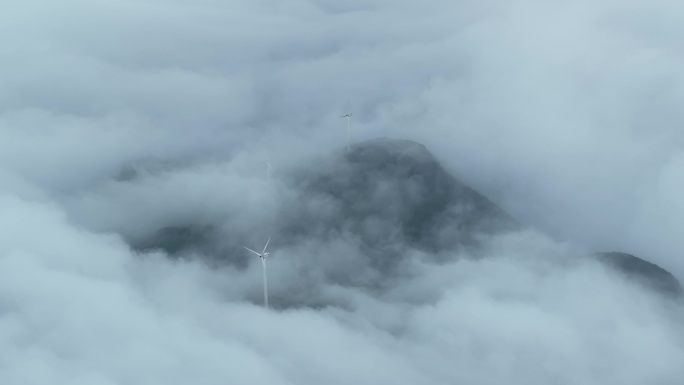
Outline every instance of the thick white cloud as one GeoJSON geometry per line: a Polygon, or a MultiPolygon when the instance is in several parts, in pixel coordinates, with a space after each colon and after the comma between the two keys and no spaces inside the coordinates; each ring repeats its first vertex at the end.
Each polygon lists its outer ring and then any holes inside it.
{"type": "MultiPolygon", "coordinates": [[[[234,297],[239,292],[258,291],[258,265],[242,274],[225,268],[214,272],[194,262],[169,263],[161,255],[131,256],[117,237],[94,235],[71,227],[56,209],[3,197],[1,204],[7,218],[2,220],[2,231],[12,240],[3,242],[1,269],[3,369],[0,373],[3,383],[183,383],[189,381],[209,384],[252,380],[264,383],[447,383],[455,381],[545,383],[549,381],[599,383],[606,381],[674,383],[681,373],[682,348],[681,311],[665,307],[671,306],[591,265],[578,263],[559,270],[560,257],[578,252],[526,232],[492,241],[491,259],[458,262],[442,266],[415,264],[416,276],[384,296],[372,297],[359,291],[337,288],[349,307],[269,312],[234,297]]],[[[271,288],[283,291],[296,276],[287,277],[276,273],[271,288]]],[[[279,255],[272,265],[274,271],[287,271],[287,255],[279,255]]]]}
{"type": "MultiPolygon", "coordinates": [[[[4,384],[220,384],[252,381],[265,384],[362,383],[414,384],[481,383],[678,384],[684,372],[684,336],[681,304],[658,298],[598,265],[578,258],[596,249],[630,251],[684,277],[682,228],[684,224],[681,110],[684,58],[681,54],[683,6],[665,1],[363,1],[65,1],[58,3],[34,0],[5,7],[0,17],[0,234],[0,382],[4,384]],[[294,167],[324,167],[310,159],[343,147],[345,122],[338,118],[348,100],[353,110],[352,135],[357,140],[384,135],[416,139],[434,152],[446,168],[555,240],[527,231],[491,239],[485,260],[463,257],[440,266],[425,262],[421,255],[410,255],[410,272],[379,292],[329,282],[330,271],[352,272],[363,259],[349,238],[326,243],[320,240],[275,249],[269,270],[273,302],[312,305],[271,311],[260,308],[260,266],[210,268],[198,260],[170,260],[160,253],[132,253],[122,238],[147,235],[159,227],[185,221],[212,221],[249,244],[262,242],[275,219],[272,213],[298,197],[277,178],[294,167]],[[266,183],[262,160],[268,158],[275,167],[274,183],[266,183]]],[[[376,277],[361,270],[356,278],[365,282],[376,277]]]]}

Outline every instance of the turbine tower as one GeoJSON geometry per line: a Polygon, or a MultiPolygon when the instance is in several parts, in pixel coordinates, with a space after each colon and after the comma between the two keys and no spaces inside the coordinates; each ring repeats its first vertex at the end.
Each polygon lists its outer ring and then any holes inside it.
{"type": "Polygon", "coordinates": [[[265,163],[266,167],[266,173],[268,181],[272,180],[271,179],[272,170],[273,170],[271,165],[268,159],[264,160],[263,163],[265,163]]]}
{"type": "Polygon", "coordinates": [[[347,111],[343,116],[342,114],[341,118],[346,118],[347,120],[347,152],[349,152],[350,146],[350,119],[352,115],[352,114],[348,101],[347,106],[347,111]]]}
{"type": "Polygon", "coordinates": [[[270,236],[261,253],[259,253],[243,245],[244,248],[257,255],[261,259],[262,265],[263,278],[264,296],[264,305],[267,310],[269,306],[268,303],[267,273],[266,275],[266,259],[270,254],[270,252],[266,252],[267,247],[270,241],[271,237],[270,236]]]}

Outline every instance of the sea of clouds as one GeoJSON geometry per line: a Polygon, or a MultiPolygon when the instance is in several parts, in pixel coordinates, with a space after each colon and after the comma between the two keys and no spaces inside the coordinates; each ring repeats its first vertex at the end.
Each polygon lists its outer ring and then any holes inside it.
{"type": "Polygon", "coordinates": [[[680,384],[684,371],[684,315],[682,304],[651,292],[598,265],[576,257],[598,250],[631,252],[684,278],[684,199],[684,140],[682,102],[684,98],[684,6],[671,1],[407,0],[60,1],[30,0],[5,5],[0,13],[0,264],[0,383],[5,384],[368,384],[680,384]],[[279,178],[283,170],[322,167],[316,160],[345,146],[347,104],[353,111],[351,133],[354,141],[385,136],[410,139],[424,144],[452,174],[490,198],[530,228],[490,238],[478,260],[462,254],[437,265],[416,250],[407,251],[408,270],[377,291],[365,285],[344,285],[330,276],[341,271],[365,282],[383,278],[369,273],[358,245],[347,239],[310,239],[278,249],[277,234],[269,233],[282,207],[302,197],[279,178]],[[208,265],[203,258],[170,258],[161,251],[133,252],[127,240],[148,236],[163,226],[200,221],[218,223],[226,234],[256,248],[273,235],[268,271],[272,309],[261,307],[261,265],[239,248],[225,252],[245,257],[246,266],[208,265]],[[274,165],[273,181],[265,177],[264,159],[274,165]]]}

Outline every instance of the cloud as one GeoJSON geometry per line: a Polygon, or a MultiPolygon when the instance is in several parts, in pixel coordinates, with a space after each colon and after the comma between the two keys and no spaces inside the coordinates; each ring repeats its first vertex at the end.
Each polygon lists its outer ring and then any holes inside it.
{"type": "MultiPolygon", "coordinates": [[[[10,6],[0,16],[0,41],[6,54],[0,62],[0,302],[0,377],[2,384],[235,383],[247,381],[268,384],[350,383],[437,384],[460,382],[489,384],[604,383],[679,383],[684,352],[681,302],[661,298],[586,257],[594,249],[632,252],[682,277],[682,160],[681,105],[680,5],[663,1],[597,2],[487,1],[259,1],[87,2],[71,0],[57,4],[36,0],[10,6]],[[442,259],[422,249],[391,244],[402,263],[391,275],[372,265],[355,233],[274,240],[269,270],[272,311],[261,308],[261,266],[242,253],[241,244],[258,246],[293,213],[311,212],[314,219],[336,212],[334,204],[291,183],[293,174],[325,170],[345,144],[345,122],[338,118],[348,101],[353,111],[352,136],[355,141],[382,136],[410,138],[426,145],[447,170],[497,203],[522,222],[535,228],[486,237],[481,250],[442,250],[442,259]],[[213,228],[209,265],[202,249],[171,259],[161,251],[134,252],[129,245],[165,227],[205,224],[213,228]],[[268,158],[275,170],[269,184],[262,161],[268,158]]],[[[367,231],[381,238],[386,230],[369,221],[367,231]]]]}
{"type": "MultiPolygon", "coordinates": [[[[23,223],[3,219],[2,232],[12,237],[13,251],[3,250],[2,268],[4,369],[1,374],[5,383],[106,383],[163,381],[178,384],[192,379],[209,384],[231,381],[257,380],[266,383],[360,382],[441,383],[461,379],[493,384],[505,378],[542,384],[554,378],[569,381],[579,378],[592,383],[604,378],[637,382],[659,380],[666,383],[677,376],[682,356],[680,331],[676,322],[682,315],[650,295],[594,266],[582,263],[559,269],[556,257],[577,252],[528,232],[501,238],[491,247],[492,258],[444,265],[416,264],[416,276],[385,295],[378,296],[350,288],[316,287],[346,299],[347,306],[267,312],[234,296],[238,293],[258,292],[258,265],[243,273],[229,269],[211,270],[194,261],[170,263],[160,255],[132,256],[117,237],[90,234],[69,226],[56,210],[3,198],[3,211],[25,219],[23,223]]],[[[273,289],[282,293],[301,276],[287,276],[289,254],[273,258],[273,289]]]]}

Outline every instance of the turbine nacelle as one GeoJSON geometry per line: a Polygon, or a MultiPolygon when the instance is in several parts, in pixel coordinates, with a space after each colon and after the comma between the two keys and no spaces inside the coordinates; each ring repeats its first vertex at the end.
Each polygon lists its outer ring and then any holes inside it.
{"type": "Polygon", "coordinates": [[[244,248],[253,253],[263,260],[270,255],[270,252],[267,252],[266,250],[270,241],[271,237],[269,237],[269,238],[261,253],[260,253],[245,246],[243,246],[244,248]]]}

